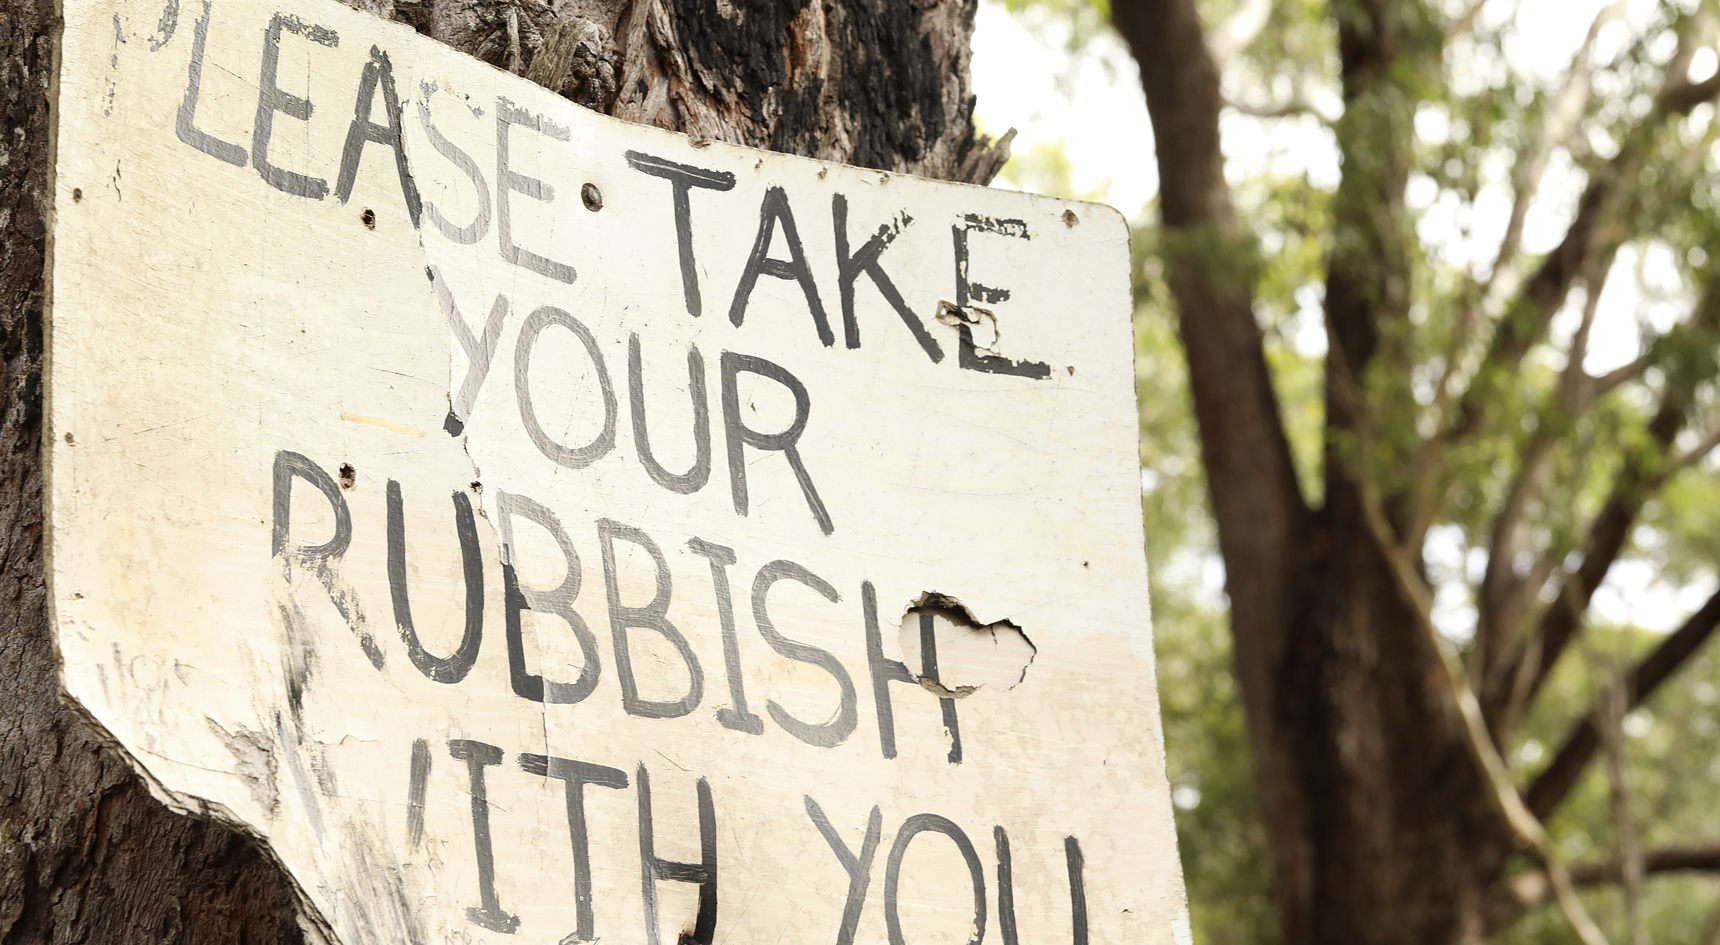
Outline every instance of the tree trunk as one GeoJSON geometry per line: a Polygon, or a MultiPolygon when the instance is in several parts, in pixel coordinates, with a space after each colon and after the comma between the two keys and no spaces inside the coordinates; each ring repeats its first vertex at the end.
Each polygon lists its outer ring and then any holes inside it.
{"type": "MultiPolygon", "coordinates": [[[[227,826],[173,814],[153,798],[119,753],[107,747],[59,697],[44,581],[41,436],[46,224],[50,136],[49,98],[57,18],[54,0],[0,0],[0,392],[0,708],[0,943],[302,942],[293,894],[278,866],[252,840],[227,826]]],[[[354,0],[351,5],[406,22],[441,41],[549,85],[576,102],[622,117],[719,140],[907,173],[985,184],[1008,154],[975,137],[968,72],[974,1],[738,0],[570,0],[553,9],[541,0],[354,0]],[[572,37],[550,45],[555,55],[536,62],[547,38],[572,37]]]]}
{"type": "Polygon", "coordinates": [[[1284,943],[1467,943],[1481,940],[1487,908],[1512,847],[1464,741],[1461,722],[1446,706],[1435,653],[1430,652],[1365,522],[1355,484],[1331,477],[1326,505],[1317,517],[1289,651],[1275,691],[1279,728],[1296,734],[1278,750],[1290,752],[1298,775],[1293,783],[1262,784],[1262,791],[1295,794],[1308,816],[1300,828],[1308,857],[1278,874],[1295,898],[1282,896],[1284,943]]]}
{"type": "Polygon", "coordinates": [[[1393,530],[1391,541],[1413,543],[1411,557],[1420,571],[1419,538],[1401,539],[1410,529],[1398,519],[1412,485],[1403,474],[1418,444],[1406,346],[1414,228],[1403,199],[1414,144],[1415,76],[1438,57],[1442,39],[1421,3],[1334,2],[1346,110],[1335,126],[1344,173],[1333,202],[1334,234],[1328,259],[1325,302],[1328,330],[1324,505],[1315,517],[1313,555],[1307,555],[1278,702],[1291,708],[1301,791],[1310,814],[1305,828],[1313,854],[1304,880],[1306,924],[1286,929],[1288,941],[1375,943],[1477,942],[1484,931],[1483,909],[1510,849],[1504,824],[1489,801],[1490,789],[1469,752],[1461,719],[1450,704],[1439,655],[1431,650],[1413,607],[1400,590],[1365,511],[1365,489],[1374,489],[1393,530]]]}
{"type": "Polygon", "coordinates": [[[1415,432],[1401,337],[1407,325],[1411,231],[1403,208],[1418,69],[1438,60],[1438,32],[1417,0],[1334,0],[1346,108],[1334,130],[1343,156],[1325,298],[1329,339],[1324,504],[1311,510],[1300,492],[1253,310],[1254,247],[1234,217],[1219,141],[1220,82],[1192,0],[1118,0],[1112,17],[1139,62],[1157,142],[1167,279],[1175,299],[1227,583],[1236,663],[1272,856],[1283,945],[1425,945],[1479,941],[1513,843],[1468,748],[1462,722],[1449,703],[1441,665],[1397,585],[1365,513],[1364,485],[1377,490],[1388,517],[1409,488],[1401,476],[1415,432]]]}

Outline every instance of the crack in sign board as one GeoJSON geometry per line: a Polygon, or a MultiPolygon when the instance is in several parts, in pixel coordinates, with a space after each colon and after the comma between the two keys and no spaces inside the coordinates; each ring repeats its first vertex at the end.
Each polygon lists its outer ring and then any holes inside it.
{"type": "Polygon", "coordinates": [[[321,0],[199,0],[169,16],[158,0],[67,4],[56,112],[48,446],[50,583],[64,690],[174,806],[227,819],[261,837],[300,889],[313,938],[335,942],[557,941],[1178,942],[1188,938],[1156,705],[1137,482],[1126,225],[1107,208],[853,169],[700,141],[602,118],[394,25],[321,0]],[[973,610],[947,632],[898,626],[928,587],[973,610]],[[1009,658],[968,663],[961,646],[976,640],[1009,658]]]}

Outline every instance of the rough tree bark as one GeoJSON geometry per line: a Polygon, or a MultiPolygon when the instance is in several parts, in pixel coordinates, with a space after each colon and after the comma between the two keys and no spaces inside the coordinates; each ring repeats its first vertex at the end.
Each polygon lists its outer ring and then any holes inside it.
{"type": "MultiPolygon", "coordinates": [[[[176,815],[155,801],[117,752],[107,749],[59,699],[44,587],[41,433],[46,227],[50,133],[49,98],[57,17],[56,0],[0,0],[0,734],[0,943],[295,943],[303,941],[289,884],[276,865],[247,836],[220,824],[176,815]]],[[[974,134],[968,66],[975,0],[561,0],[352,0],[353,6],[408,23],[429,36],[556,89],[580,104],[621,117],[708,138],[942,179],[987,183],[1007,157],[1007,142],[993,145],[974,134]]]]}

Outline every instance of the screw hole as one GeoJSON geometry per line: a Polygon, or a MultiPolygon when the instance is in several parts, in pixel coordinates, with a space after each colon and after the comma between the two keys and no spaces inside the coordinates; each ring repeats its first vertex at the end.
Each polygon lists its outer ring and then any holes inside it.
{"type": "Polygon", "coordinates": [[[340,484],[343,489],[351,489],[355,487],[356,483],[356,470],[352,464],[342,464],[339,470],[340,484]]]}
{"type": "Polygon", "coordinates": [[[603,208],[603,200],[601,192],[595,184],[587,182],[582,186],[581,193],[583,204],[589,211],[596,212],[603,208]]]}
{"type": "Polygon", "coordinates": [[[361,214],[361,220],[366,227],[370,229],[374,229],[376,224],[376,215],[372,209],[366,207],[361,214]]]}
{"type": "Polygon", "coordinates": [[[74,188],[72,192],[72,197],[75,203],[83,200],[83,194],[80,188],[74,188]]]}

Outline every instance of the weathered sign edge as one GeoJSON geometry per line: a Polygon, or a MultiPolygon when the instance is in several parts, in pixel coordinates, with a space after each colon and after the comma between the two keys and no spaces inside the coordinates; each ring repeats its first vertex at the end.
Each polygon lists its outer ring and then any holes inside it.
{"type": "MultiPolygon", "coordinates": [[[[81,0],[57,0],[52,66],[49,82],[49,130],[43,296],[42,437],[41,442],[44,585],[51,652],[55,661],[58,701],[77,717],[93,739],[125,760],[155,800],[180,815],[212,820],[247,837],[284,878],[296,902],[296,923],[312,945],[330,945],[341,941],[330,922],[286,863],[279,857],[267,835],[218,801],[169,789],[140,756],[126,747],[69,689],[68,666],[60,647],[61,622],[55,565],[54,498],[56,429],[53,386],[55,273],[58,250],[56,235],[60,196],[61,90],[66,64],[64,43],[68,7],[82,6],[81,0]]],[[[962,181],[948,181],[693,137],[685,132],[636,123],[586,109],[585,118],[632,128],[648,128],[680,139],[688,148],[718,147],[821,167],[839,167],[876,172],[884,180],[903,176],[944,186],[983,191],[1001,189],[962,181]]],[[[1116,228],[1132,260],[1133,231],[1122,211],[1104,202],[1056,197],[1027,191],[1014,191],[1027,200],[1085,207],[1114,221],[1100,225],[1116,228]]],[[[1157,666],[1150,608],[1138,628],[1147,636],[1144,649],[1155,680],[1155,711],[1163,718],[1156,694],[1157,666]]],[[[501,87],[517,82],[532,90],[541,88],[522,77],[449,47],[448,54],[465,56],[494,72],[501,87]]],[[[433,42],[405,24],[378,18],[371,26],[398,33],[410,43],[433,42]]],[[[1180,941],[1189,935],[1185,884],[1181,892],[1172,934],[1180,941]]],[[[297,0],[304,5],[322,3],[363,15],[337,0],[297,0]]],[[[1144,511],[1134,506],[1141,542],[1145,541],[1144,511]]],[[[1172,832],[1173,854],[1181,866],[1180,849],[1172,832]]],[[[1162,722],[1157,732],[1162,760],[1164,739],[1162,722]]],[[[484,517],[485,527],[493,531],[495,524],[484,517]]],[[[1127,271],[1117,274],[1125,281],[1131,278],[1127,271]]],[[[1131,365],[1137,357],[1131,349],[1131,365]]]]}

